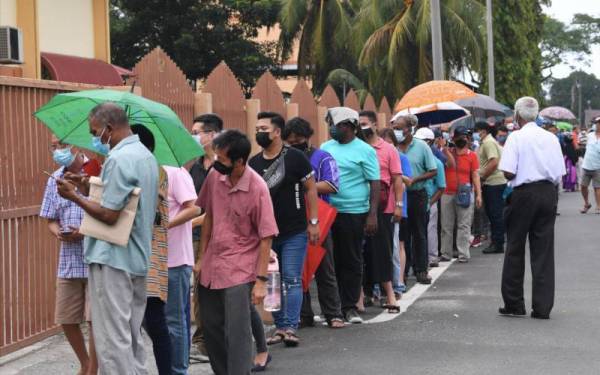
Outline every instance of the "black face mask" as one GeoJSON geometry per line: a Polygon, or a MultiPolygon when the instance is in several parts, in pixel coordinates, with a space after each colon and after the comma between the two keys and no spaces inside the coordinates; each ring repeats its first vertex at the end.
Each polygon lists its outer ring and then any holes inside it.
{"type": "Polygon", "coordinates": [[[213,168],[218,172],[223,175],[227,175],[228,176],[232,174],[234,168],[232,167],[234,166],[227,166],[222,163],[219,161],[215,161],[213,164],[213,168]]]}
{"type": "Polygon", "coordinates": [[[295,144],[291,146],[293,147],[299,150],[299,151],[306,152],[308,151],[309,147],[307,142],[302,142],[304,143],[295,144]]]}
{"type": "Polygon", "coordinates": [[[457,147],[459,148],[463,148],[467,146],[467,140],[465,139],[459,139],[454,142],[457,147]]]}
{"type": "Polygon", "coordinates": [[[273,140],[269,138],[269,132],[257,132],[256,135],[256,142],[263,148],[267,148],[272,144],[273,140]]]}
{"type": "Polygon", "coordinates": [[[369,128],[365,129],[361,129],[363,136],[368,139],[369,138],[374,134],[374,132],[372,128],[369,128]]]}

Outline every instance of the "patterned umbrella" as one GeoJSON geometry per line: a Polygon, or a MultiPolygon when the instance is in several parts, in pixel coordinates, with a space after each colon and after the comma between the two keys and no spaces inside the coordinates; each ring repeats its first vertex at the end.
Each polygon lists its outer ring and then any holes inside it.
{"type": "Polygon", "coordinates": [[[542,110],[539,114],[544,117],[550,118],[556,120],[576,120],[576,116],[569,110],[563,107],[555,106],[551,106],[553,107],[548,107],[542,110]]]}

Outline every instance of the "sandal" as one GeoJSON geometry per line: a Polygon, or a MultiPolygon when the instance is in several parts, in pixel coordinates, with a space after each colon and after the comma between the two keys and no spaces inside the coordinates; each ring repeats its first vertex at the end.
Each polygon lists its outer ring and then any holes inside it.
{"type": "Polygon", "coordinates": [[[274,345],[279,344],[283,342],[286,336],[285,332],[280,330],[276,330],[267,340],[267,345],[274,345]]]}
{"type": "Polygon", "coordinates": [[[286,347],[297,347],[299,344],[299,338],[294,330],[287,330],[283,339],[283,341],[286,347]]]}
{"type": "Polygon", "coordinates": [[[401,310],[400,311],[400,306],[387,304],[383,306],[386,309],[389,314],[399,314],[401,310]]]}
{"type": "Polygon", "coordinates": [[[344,321],[340,318],[333,318],[327,321],[329,328],[334,329],[340,329],[345,327],[345,325],[344,321]]]}
{"type": "Polygon", "coordinates": [[[592,205],[590,204],[586,204],[582,210],[580,210],[581,215],[582,214],[585,214],[591,209],[592,205]]]}

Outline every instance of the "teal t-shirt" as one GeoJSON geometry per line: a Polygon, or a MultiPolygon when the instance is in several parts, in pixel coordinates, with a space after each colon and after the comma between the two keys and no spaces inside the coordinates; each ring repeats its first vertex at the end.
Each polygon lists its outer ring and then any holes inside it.
{"type": "Polygon", "coordinates": [[[103,187],[101,206],[113,210],[122,210],[129,200],[130,194],[137,186],[141,188],[138,206],[128,244],[124,247],[86,236],[84,240],[84,248],[85,262],[89,264],[95,263],[106,265],[139,276],[145,276],[147,272],[151,250],[152,233],[158,198],[158,165],[156,159],[140,141],[138,135],[131,135],[123,140],[112,149],[103,165],[101,176],[103,187]]]}
{"type": "Polygon", "coordinates": [[[370,188],[369,181],[380,180],[380,171],[377,156],[374,148],[357,138],[346,144],[341,144],[335,140],[331,140],[322,144],[321,149],[331,154],[337,164],[339,172],[339,190],[337,194],[332,194],[330,197],[332,205],[341,213],[359,214],[368,212],[370,207],[369,199],[370,195],[370,188]]]}
{"type": "MultiPolygon", "coordinates": [[[[435,159],[437,167],[437,172],[435,177],[426,181],[425,185],[425,189],[427,193],[429,202],[431,200],[432,196],[440,189],[444,190],[446,187],[445,172],[444,167],[441,161],[436,157],[435,159]]],[[[428,207],[429,209],[429,204],[428,207]]]]}
{"type": "MultiPolygon", "coordinates": [[[[435,160],[436,159],[431,149],[424,141],[417,139],[413,139],[411,143],[408,147],[405,153],[410,162],[413,175],[413,177],[419,176],[429,171],[435,170],[437,168],[435,160]]],[[[412,184],[407,190],[412,191],[421,190],[425,188],[426,181],[422,181],[417,183],[412,184]]]]}

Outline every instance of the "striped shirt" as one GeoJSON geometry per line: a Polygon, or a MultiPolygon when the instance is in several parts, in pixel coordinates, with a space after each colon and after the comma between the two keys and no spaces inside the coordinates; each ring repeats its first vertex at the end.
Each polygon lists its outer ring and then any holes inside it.
{"type": "MultiPolygon", "coordinates": [[[[83,209],[71,201],[63,198],[58,194],[56,180],[49,177],[46,187],[41,207],[40,217],[57,221],[62,231],[68,231],[72,227],[79,228],[84,214],[83,209]]],[[[84,262],[83,255],[83,240],[75,242],[61,242],[57,277],[62,278],[87,278],[87,266],[84,262]]],[[[61,178],[65,170],[63,166],[53,173],[54,178],[61,178]]]]}

